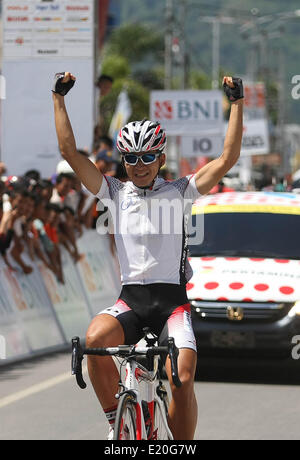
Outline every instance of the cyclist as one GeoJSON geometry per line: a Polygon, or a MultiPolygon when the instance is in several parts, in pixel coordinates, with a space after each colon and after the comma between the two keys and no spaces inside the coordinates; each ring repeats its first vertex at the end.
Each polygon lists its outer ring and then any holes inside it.
{"type": "MultiPolygon", "coordinates": [[[[165,163],[166,134],[159,124],[146,120],[129,123],[120,130],[117,142],[129,180],[125,182],[101,174],[92,162],[78,153],[72,129],[65,106],[64,97],[74,84],[76,79],[70,72],[56,75],[53,93],[55,120],[60,151],[87,189],[102,201],[110,200],[111,208],[115,210],[114,231],[122,278],[122,291],[115,305],[102,311],[92,321],[88,329],[86,338],[88,347],[105,347],[136,343],[143,337],[142,327],[149,326],[157,334],[173,336],[179,349],[178,368],[182,387],[176,388],[172,383],[168,359],[166,365],[172,393],[168,420],[174,439],[193,439],[197,422],[197,404],[194,392],[194,380],[197,357],[196,345],[191,322],[191,314],[185,286],[191,275],[186,255],[186,238],[185,225],[187,210],[178,206],[186,200],[194,201],[198,197],[209,192],[233,166],[239,158],[243,128],[243,88],[241,80],[226,76],[223,80],[224,89],[232,104],[230,117],[222,154],[199,170],[195,175],[172,181],[166,181],[158,176],[159,170],[165,163]],[[156,200],[160,202],[165,199],[166,203],[175,202],[181,213],[179,221],[183,232],[162,231],[159,223],[145,213],[145,204],[150,205],[156,200]]],[[[89,377],[112,429],[114,424],[119,377],[117,369],[111,357],[89,357],[88,364],[89,377]]]]}

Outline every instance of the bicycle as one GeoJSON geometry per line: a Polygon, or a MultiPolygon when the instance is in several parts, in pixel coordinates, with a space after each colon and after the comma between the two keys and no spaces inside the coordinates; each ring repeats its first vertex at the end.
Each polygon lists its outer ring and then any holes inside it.
{"type": "Polygon", "coordinates": [[[177,360],[178,356],[178,351],[173,338],[169,336],[167,346],[156,346],[157,337],[146,327],[144,331],[145,335],[146,347],[140,347],[133,345],[121,345],[117,347],[103,348],[82,348],[79,337],[72,338],[72,374],[76,376],[77,383],[82,390],[87,387],[83,379],[82,372],[82,361],[85,355],[114,356],[122,359],[120,373],[119,392],[115,395],[119,402],[116,415],[114,433],[114,440],[172,440],[173,436],[167,422],[169,401],[167,391],[162,381],[162,356],[169,355],[171,365],[172,379],[175,386],[180,387],[181,383],[178,374],[177,360]],[[139,387],[142,380],[146,385],[146,400],[142,399],[139,387]],[[126,376],[123,384],[121,374],[121,368],[126,365],[126,376]],[[137,357],[142,357],[147,360],[147,367],[137,361],[137,357]]]}

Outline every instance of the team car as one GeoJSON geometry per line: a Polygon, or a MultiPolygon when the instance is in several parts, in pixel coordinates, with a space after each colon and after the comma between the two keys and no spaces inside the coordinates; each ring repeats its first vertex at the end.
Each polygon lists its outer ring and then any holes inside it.
{"type": "Polygon", "coordinates": [[[192,318],[199,356],[228,356],[235,357],[256,356],[264,358],[286,358],[292,361],[292,350],[300,336],[300,195],[289,193],[263,192],[229,192],[203,196],[195,202],[192,210],[191,227],[202,234],[201,240],[191,238],[189,248],[189,261],[193,270],[193,275],[187,285],[187,293],[192,306],[192,318]]]}

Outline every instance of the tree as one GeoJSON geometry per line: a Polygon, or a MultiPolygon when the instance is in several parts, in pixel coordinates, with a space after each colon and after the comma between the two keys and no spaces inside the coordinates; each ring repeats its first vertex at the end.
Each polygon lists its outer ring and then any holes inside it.
{"type": "Polygon", "coordinates": [[[144,66],[145,62],[150,59],[153,63],[159,64],[163,64],[164,50],[164,39],[162,34],[149,26],[140,24],[126,24],[114,30],[106,47],[105,48],[105,55],[110,55],[110,54],[122,56],[128,60],[133,69],[137,67],[144,66]]]}
{"type": "Polygon", "coordinates": [[[141,119],[149,116],[149,102],[150,90],[163,88],[163,74],[162,70],[164,42],[162,35],[149,27],[139,24],[127,24],[115,30],[106,44],[104,48],[102,59],[102,73],[112,76],[114,80],[111,92],[101,99],[100,106],[101,119],[100,134],[107,134],[116,105],[118,96],[122,89],[125,87],[132,105],[132,120],[141,119]]]}
{"type": "MultiPolygon", "coordinates": [[[[136,24],[126,24],[114,30],[109,40],[105,45],[102,57],[102,73],[110,75],[115,79],[112,88],[109,94],[102,98],[100,106],[101,120],[100,133],[107,134],[116,105],[118,96],[122,89],[126,87],[132,106],[132,117],[130,121],[141,119],[149,116],[149,105],[150,91],[164,89],[164,40],[163,35],[152,27],[146,25],[136,24]]],[[[190,73],[188,81],[188,87],[192,89],[211,89],[211,79],[201,70],[193,69],[190,73]]],[[[180,84],[179,78],[175,75],[173,79],[173,88],[179,88],[180,84]]]]}

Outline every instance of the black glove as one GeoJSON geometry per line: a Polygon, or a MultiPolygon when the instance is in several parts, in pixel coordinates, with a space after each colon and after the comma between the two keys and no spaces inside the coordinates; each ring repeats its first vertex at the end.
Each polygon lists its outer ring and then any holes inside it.
{"type": "Polygon", "coordinates": [[[230,102],[234,102],[238,100],[243,98],[244,96],[243,85],[242,80],[243,79],[234,77],[233,76],[232,81],[234,85],[234,88],[229,87],[226,83],[223,84],[223,88],[226,95],[230,102]]]}
{"type": "Polygon", "coordinates": [[[60,95],[65,96],[75,84],[75,80],[71,79],[66,83],[62,83],[62,80],[65,76],[65,72],[60,72],[62,73],[57,73],[55,74],[54,83],[53,87],[52,92],[60,94],[60,95]]]}

